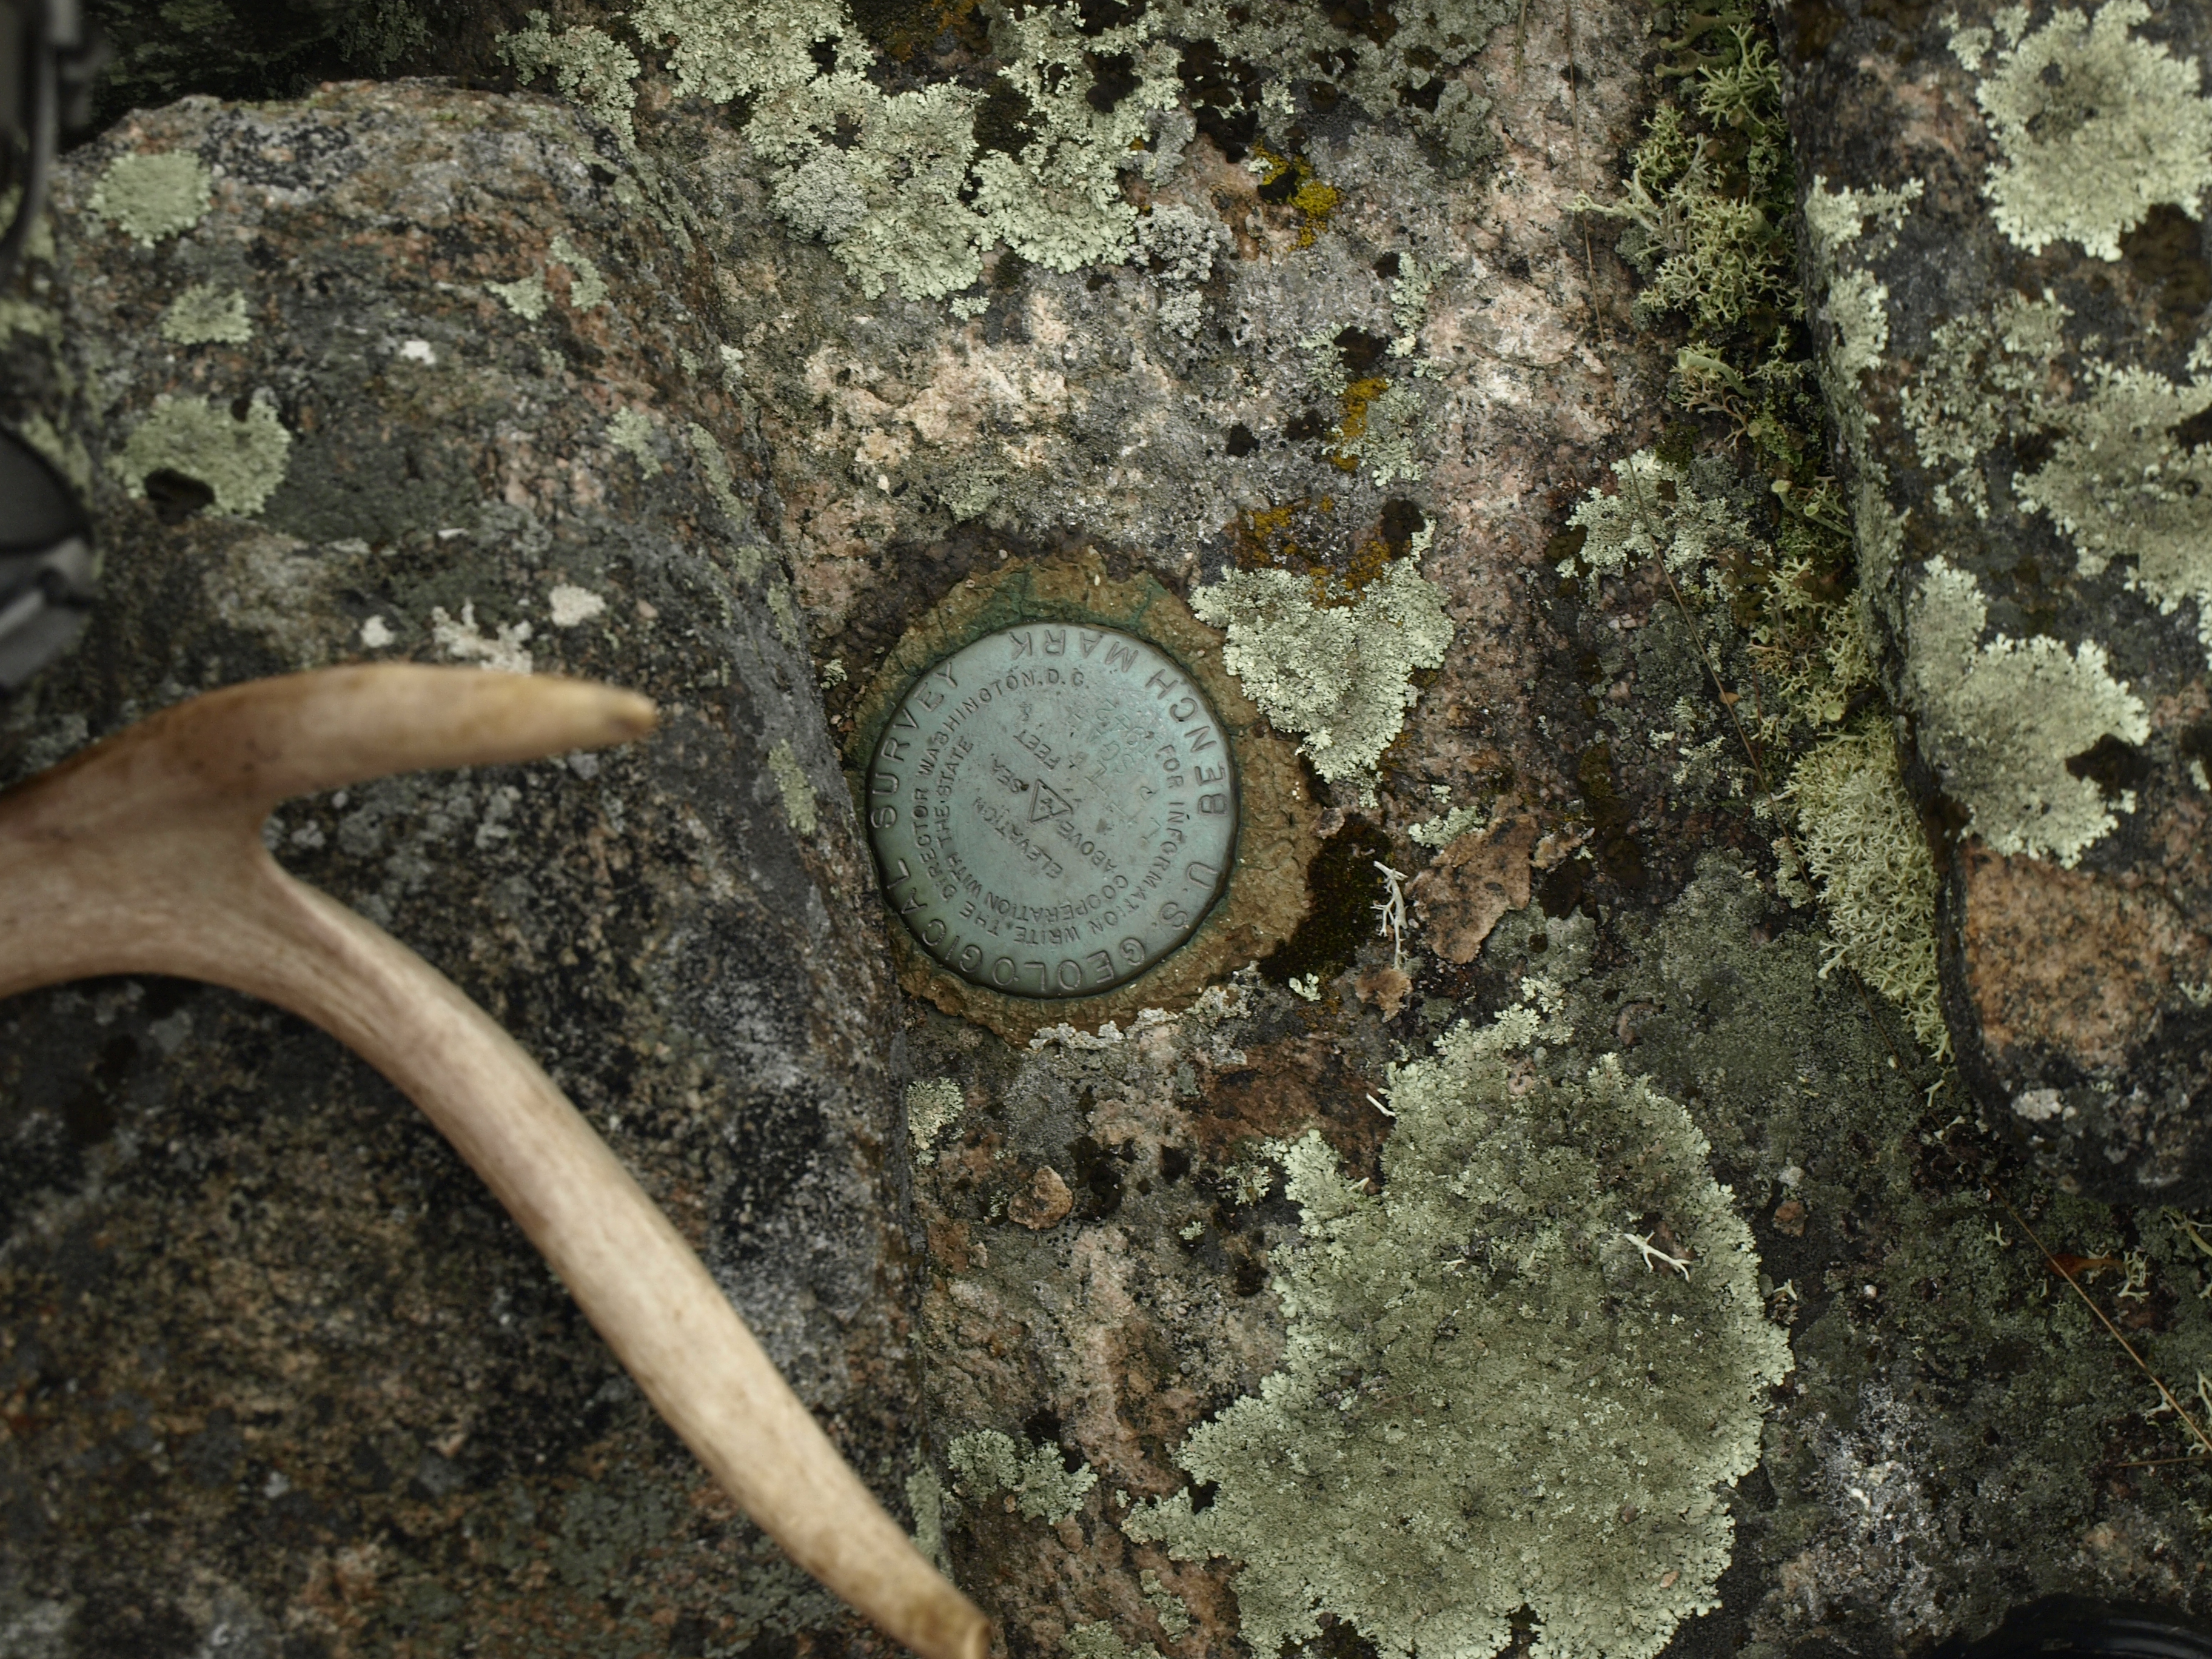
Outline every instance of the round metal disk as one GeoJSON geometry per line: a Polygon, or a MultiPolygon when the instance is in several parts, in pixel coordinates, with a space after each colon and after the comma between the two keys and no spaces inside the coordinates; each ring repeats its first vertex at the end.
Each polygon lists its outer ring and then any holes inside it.
{"type": "Polygon", "coordinates": [[[868,823],[887,898],[916,942],[944,968],[975,984],[1028,999],[1092,996],[1133,978],[1187,940],[1223,890],[1234,854],[1238,810],[1228,738],[1212,708],[1178,665],[1150,642],[1112,629],[1042,623],[1020,625],[977,640],[939,663],[907,691],[885,726],[867,773],[868,823]]]}

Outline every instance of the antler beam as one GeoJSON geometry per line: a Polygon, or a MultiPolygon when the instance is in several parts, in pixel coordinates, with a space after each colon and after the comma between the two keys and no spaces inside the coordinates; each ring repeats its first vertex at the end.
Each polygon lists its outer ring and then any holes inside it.
{"type": "Polygon", "coordinates": [[[315,1023],[355,1050],[411,1097],[482,1177],[544,1255],[653,1405],[740,1504],[802,1568],[926,1659],[982,1659],[989,1645],[984,1616],[922,1559],[840,1456],[676,1230],[549,1078],[483,1011],[427,963],[351,910],[283,872],[261,844],[261,823],[280,799],[407,770],[513,762],[641,738],[657,720],[647,699],[611,687],[563,678],[393,664],[337,669],[248,683],[158,713],[0,796],[0,848],[11,878],[0,890],[0,997],[92,975],[154,973],[207,981],[264,999],[315,1023]]]}

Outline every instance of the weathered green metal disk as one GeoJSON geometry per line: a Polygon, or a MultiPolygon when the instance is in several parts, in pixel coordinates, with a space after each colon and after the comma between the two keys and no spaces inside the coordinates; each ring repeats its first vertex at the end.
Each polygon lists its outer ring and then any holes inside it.
{"type": "Polygon", "coordinates": [[[1228,739],[1211,705],[1180,665],[1149,641],[1113,629],[1040,623],[1011,628],[976,640],[931,668],[902,696],[884,728],[867,772],[868,823],[886,897],[922,949],[954,975],[1011,995],[1035,998],[1091,997],[1133,978],[1187,940],[1224,890],[1236,848],[1238,800],[1228,739]]]}

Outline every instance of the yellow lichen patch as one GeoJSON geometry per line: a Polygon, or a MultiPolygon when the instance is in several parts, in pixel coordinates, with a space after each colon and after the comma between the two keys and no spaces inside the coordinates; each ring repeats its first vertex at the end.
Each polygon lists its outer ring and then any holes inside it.
{"type": "Polygon", "coordinates": [[[1239,568],[1255,568],[1285,563],[1291,557],[1300,556],[1303,551],[1291,536],[1291,526],[1300,504],[1252,510],[1239,516],[1231,532],[1239,568]]]}
{"type": "Polygon", "coordinates": [[[1369,408],[1389,389],[1390,381],[1384,376],[1370,376],[1347,383],[1340,397],[1345,412],[1335,431],[1336,444],[1327,457],[1334,465],[1344,471],[1356,471],[1361,461],[1360,440],[1367,434],[1369,408]]]}
{"type": "Polygon", "coordinates": [[[1386,568],[1393,551],[1389,543],[1379,536],[1360,543],[1343,578],[1344,586],[1354,593],[1382,575],[1386,568]]]}
{"type": "Polygon", "coordinates": [[[1342,191],[1316,176],[1310,163],[1304,155],[1282,155],[1261,145],[1254,148],[1254,155],[1265,169],[1260,188],[1262,200],[1289,206],[1300,216],[1295,240],[1299,247],[1311,246],[1342,201],[1342,191]]]}

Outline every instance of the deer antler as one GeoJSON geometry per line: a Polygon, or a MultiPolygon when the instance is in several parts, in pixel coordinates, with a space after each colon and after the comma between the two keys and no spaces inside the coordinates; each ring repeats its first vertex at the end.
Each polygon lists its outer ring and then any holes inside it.
{"type": "Polygon", "coordinates": [[[0,996],[88,975],[149,972],[208,981],[268,1000],[319,1025],[360,1054],[413,1099],[483,1179],[549,1262],[654,1406],[747,1511],[805,1571],[927,1659],[983,1659],[988,1629],[981,1613],[926,1563],[836,1451],[681,1237],[544,1073],[465,994],[422,959],[355,913],[282,872],[261,844],[261,823],[279,799],[405,770],[510,762],[638,738],[656,723],[653,704],[637,695],[574,679],[381,664],[252,682],[170,708],[0,795],[0,848],[10,878],[0,890],[0,996]]]}

